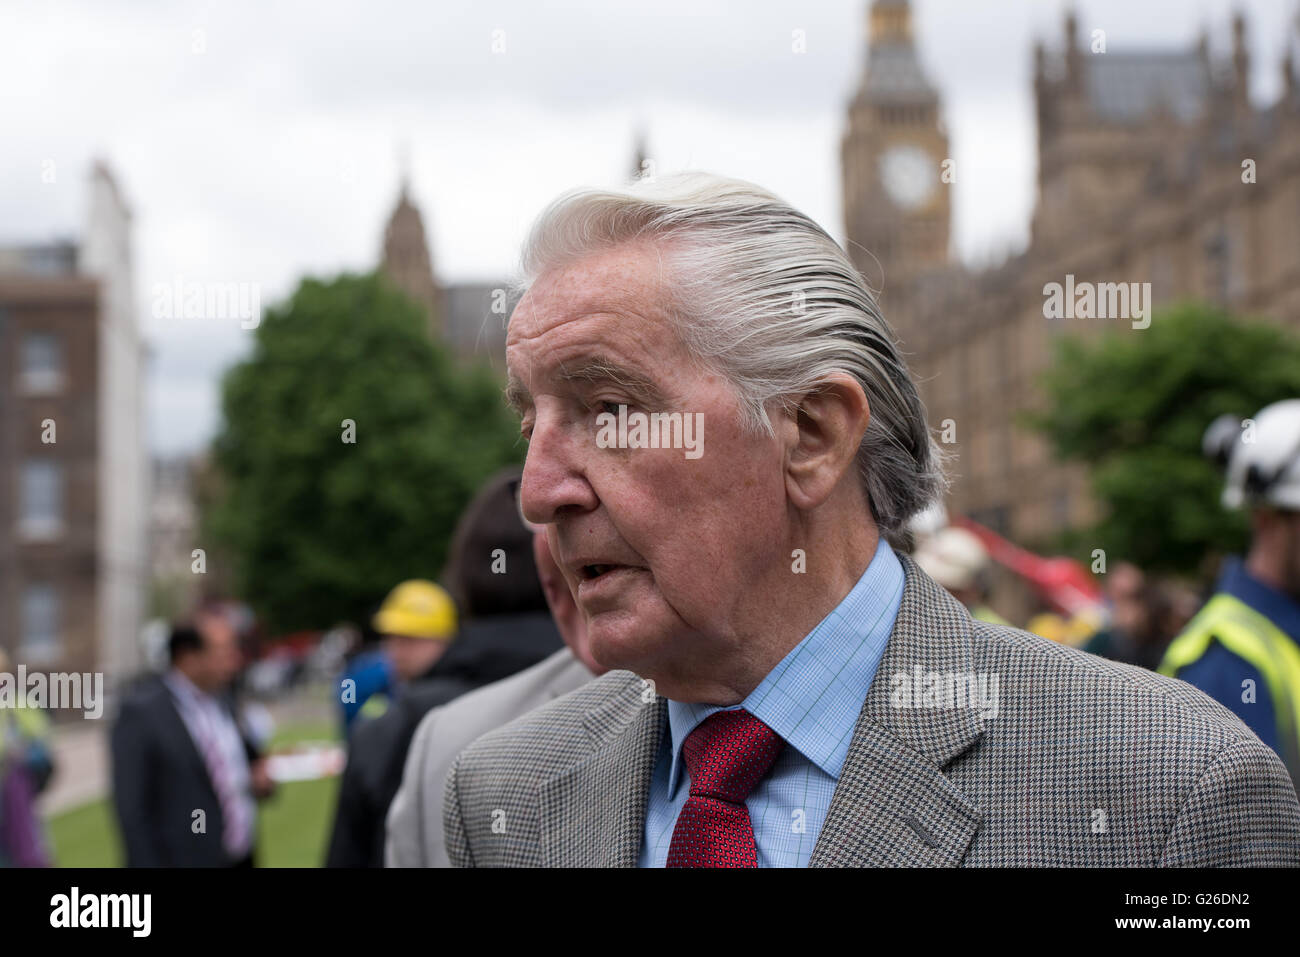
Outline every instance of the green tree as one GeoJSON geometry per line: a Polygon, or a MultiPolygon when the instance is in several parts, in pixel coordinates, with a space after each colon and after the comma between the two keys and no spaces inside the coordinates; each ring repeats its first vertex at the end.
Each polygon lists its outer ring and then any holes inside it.
{"type": "Polygon", "coordinates": [[[1104,508],[1105,517],[1085,534],[1094,547],[1104,547],[1113,560],[1124,558],[1153,570],[1185,574],[1200,571],[1207,556],[1241,550],[1247,542],[1248,528],[1245,516],[1220,507],[1223,476],[1201,453],[1201,438],[1210,421],[1225,412],[1247,418],[1272,401],[1300,395],[1300,341],[1274,324],[1240,321],[1204,304],[1185,304],[1156,315],[1148,329],[1100,336],[1090,341],[1063,337],[1044,381],[1047,399],[1045,412],[1027,419],[1050,443],[1059,459],[1088,463],[1094,495],[1104,508]]]}
{"type": "Polygon", "coordinates": [[[429,339],[421,309],[375,274],[303,281],[288,302],[269,310],[258,328],[252,355],[227,373],[223,383],[223,425],[213,449],[221,488],[206,523],[232,564],[234,586],[274,631],[326,627],[343,620],[359,621],[399,581],[414,577],[435,578],[442,568],[455,521],[477,487],[500,466],[521,460],[524,448],[493,374],[478,366],[464,367],[429,339]]]}

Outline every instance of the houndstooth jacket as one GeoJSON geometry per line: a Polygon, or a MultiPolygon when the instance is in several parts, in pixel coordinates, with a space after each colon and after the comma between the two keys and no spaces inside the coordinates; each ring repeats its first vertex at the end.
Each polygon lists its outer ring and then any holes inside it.
{"type": "MultiPolygon", "coordinates": [[[[1187,683],[1105,660],[1014,628],[980,623],[903,554],[906,584],[893,631],[857,721],[852,742],[809,865],[814,866],[1255,866],[1300,864],[1300,802],[1282,762],[1231,712],[1187,683]],[[909,707],[899,690],[918,665],[922,674],[998,676],[997,710],[957,706],[909,707]]],[[[460,754],[446,780],[444,820],[449,855],[455,866],[635,866],[642,841],[650,781],[666,726],[666,701],[630,671],[609,674],[481,738],[460,754]]]]}

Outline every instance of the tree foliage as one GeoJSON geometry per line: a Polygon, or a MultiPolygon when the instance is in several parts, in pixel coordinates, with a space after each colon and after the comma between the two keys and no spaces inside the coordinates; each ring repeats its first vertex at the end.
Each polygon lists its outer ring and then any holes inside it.
{"type": "Polygon", "coordinates": [[[344,620],[359,622],[395,583],[411,577],[435,578],[442,569],[454,523],[476,488],[498,467],[521,460],[524,451],[513,416],[505,409],[499,384],[485,368],[463,367],[430,339],[421,309],[377,275],[346,275],[329,282],[304,280],[289,301],[269,311],[257,330],[252,356],[228,372],[223,383],[223,424],[213,450],[223,489],[206,523],[232,560],[235,586],[273,631],[326,627],[344,620]],[[355,443],[346,442],[345,419],[355,423],[355,443]]]}
{"type": "Polygon", "coordinates": [[[1241,550],[1247,541],[1246,517],[1220,507],[1223,476],[1201,453],[1202,434],[1213,419],[1224,412],[1247,418],[1272,401],[1300,395],[1300,339],[1271,323],[1236,321],[1219,310],[1199,304],[1185,304],[1156,315],[1148,329],[1101,336],[1091,341],[1063,337],[1044,381],[1047,399],[1046,412],[1028,419],[1050,443],[1059,459],[1081,461],[1090,467],[1094,494],[1106,515],[1088,536],[1114,559],[1129,559],[1148,569],[1179,573],[1197,572],[1208,555],[1241,550]]]}

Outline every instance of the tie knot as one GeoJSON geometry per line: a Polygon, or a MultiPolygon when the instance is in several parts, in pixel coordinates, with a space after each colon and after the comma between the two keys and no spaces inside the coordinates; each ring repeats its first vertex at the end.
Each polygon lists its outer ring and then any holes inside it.
{"type": "Polygon", "coordinates": [[[784,744],[779,735],[757,718],[745,710],[729,710],[715,713],[704,720],[683,741],[683,754],[690,778],[690,796],[712,797],[738,804],[743,803],[751,791],[770,769],[784,744]]]}

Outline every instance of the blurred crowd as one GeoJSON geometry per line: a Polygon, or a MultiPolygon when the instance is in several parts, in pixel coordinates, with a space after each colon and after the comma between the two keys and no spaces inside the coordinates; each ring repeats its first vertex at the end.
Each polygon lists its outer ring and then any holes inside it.
{"type": "MultiPolygon", "coordinates": [[[[1300,398],[1270,404],[1245,421],[1225,415],[1210,423],[1203,436],[1203,453],[1225,471],[1222,506],[1248,511],[1251,534],[1246,555],[1224,558],[1213,586],[1202,594],[1182,582],[1158,577],[1126,560],[1105,569],[1096,601],[1079,600],[1079,589],[1041,588],[1056,604],[1022,623],[1026,630],[1105,658],[1178,677],[1210,695],[1234,713],[1283,759],[1294,781],[1300,780],[1300,398]]],[[[915,531],[917,563],[980,620],[1007,623],[988,603],[992,565],[985,540],[966,527],[947,526],[936,529],[923,522],[915,531]]]]}
{"type": "Polygon", "coordinates": [[[1182,581],[1151,575],[1131,562],[1119,561],[1101,577],[1102,586],[1095,604],[1070,612],[1040,600],[1040,609],[1023,621],[1012,621],[995,610],[992,598],[995,564],[978,536],[964,527],[951,526],[918,536],[914,556],[921,568],[968,608],[974,618],[996,624],[1011,624],[1059,643],[1071,645],[1112,660],[1156,671],[1169,644],[1184,628],[1207,597],[1182,581]]]}

